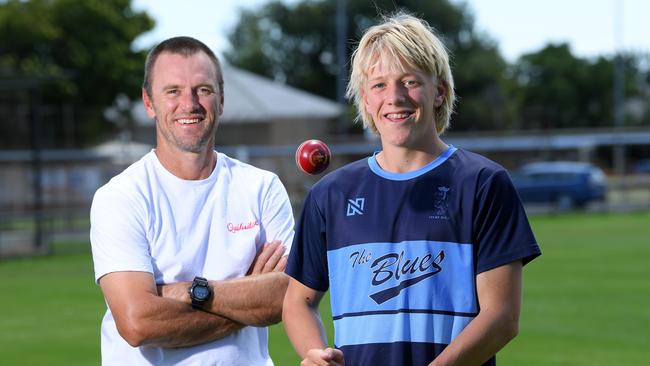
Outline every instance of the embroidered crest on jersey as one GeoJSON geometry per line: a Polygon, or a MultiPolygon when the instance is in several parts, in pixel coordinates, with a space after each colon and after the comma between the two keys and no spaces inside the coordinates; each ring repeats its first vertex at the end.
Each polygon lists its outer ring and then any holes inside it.
{"type": "Polygon", "coordinates": [[[434,195],[434,206],[435,210],[433,215],[428,217],[432,219],[447,220],[449,219],[448,206],[447,200],[449,195],[450,187],[439,186],[436,191],[434,195]]]}

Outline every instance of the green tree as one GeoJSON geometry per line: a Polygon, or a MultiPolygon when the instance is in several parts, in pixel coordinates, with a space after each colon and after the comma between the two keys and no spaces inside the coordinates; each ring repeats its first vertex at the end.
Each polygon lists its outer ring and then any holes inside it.
{"type": "MultiPolygon", "coordinates": [[[[82,145],[106,132],[108,126],[103,117],[104,109],[114,103],[118,96],[138,97],[145,52],[134,52],[131,47],[135,38],[153,27],[153,21],[146,13],[133,11],[128,0],[87,1],[79,0],[9,0],[0,2],[0,77],[7,79],[15,78],[40,80],[41,86],[41,103],[46,106],[67,106],[73,115],[67,119],[75,122],[75,145],[82,145]]],[[[53,112],[51,120],[47,112],[53,108],[44,108],[41,114],[48,120],[43,122],[44,145],[60,146],[65,123],[63,118],[56,118],[63,113],[53,112]]],[[[13,138],[3,133],[3,143],[12,144],[5,140],[13,138]]],[[[1,93],[10,93],[6,88],[1,93]]]]}
{"type": "MultiPolygon", "coordinates": [[[[517,105],[518,115],[516,127],[522,129],[579,128],[592,127],[613,127],[614,79],[615,59],[600,57],[593,59],[586,59],[575,57],[567,44],[550,44],[540,51],[522,56],[512,67],[512,76],[515,87],[512,94],[512,99],[517,105]]],[[[630,54],[622,57],[625,73],[625,97],[631,98],[639,95],[638,83],[634,81],[640,72],[637,63],[637,58],[630,54]]]]}
{"type": "MultiPolygon", "coordinates": [[[[336,0],[304,0],[291,6],[275,0],[256,10],[243,10],[237,24],[229,34],[231,48],[225,52],[225,58],[229,63],[267,77],[282,81],[293,86],[332,99],[336,99],[336,82],[339,69],[346,66],[336,64],[336,0]]],[[[505,97],[505,76],[506,64],[500,55],[494,42],[486,36],[475,31],[473,16],[464,5],[456,5],[447,0],[377,0],[370,2],[362,0],[347,0],[346,4],[348,41],[346,62],[349,62],[351,52],[365,29],[376,23],[380,15],[403,9],[428,21],[442,36],[451,52],[457,93],[460,100],[456,113],[452,118],[452,130],[496,129],[506,127],[511,119],[512,112],[508,109],[505,97]]]]}

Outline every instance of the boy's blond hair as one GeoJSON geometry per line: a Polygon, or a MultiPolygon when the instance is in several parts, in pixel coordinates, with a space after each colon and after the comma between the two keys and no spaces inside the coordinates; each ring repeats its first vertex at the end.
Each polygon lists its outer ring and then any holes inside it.
{"type": "Polygon", "coordinates": [[[401,12],[389,17],[385,17],[383,23],[371,27],[365,32],[352,56],[352,70],[346,93],[347,97],[354,101],[358,112],[356,120],[362,119],[364,127],[378,133],[371,115],[366,110],[363,100],[363,91],[368,78],[368,74],[373,67],[381,64],[393,71],[403,72],[408,68],[421,71],[443,84],[446,90],[443,103],[440,107],[435,108],[434,115],[437,133],[441,134],[448,128],[455,101],[454,83],[447,50],[432,28],[425,21],[405,13],[401,12]]]}

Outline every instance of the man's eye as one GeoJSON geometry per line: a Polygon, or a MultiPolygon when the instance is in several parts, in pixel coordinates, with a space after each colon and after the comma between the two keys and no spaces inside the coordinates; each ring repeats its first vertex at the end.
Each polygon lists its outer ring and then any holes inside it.
{"type": "Polygon", "coordinates": [[[372,89],[380,89],[384,87],[386,85],[383,83],[378,83],[373,85],[372,84],[372,89]]]}
{"type": "Polygon", "coordinates": [[[206,88],[199,88],[198,93],[202,95],[209,95],[213,93],[213,90],[210,88],[204,87],[206,88]]]}
{"type": "Polygon", "coordinates": [[[180,92],[176,89],[170,89],[166,91],[166,94],[169,95],[176,95],[180,92]]]}
{"type": "Polygon", "coordinates": [[[405,86],[410,87],[418,86],[419,84],[420,83],[415,80],[406,80],[404,83],[405,86]]]}

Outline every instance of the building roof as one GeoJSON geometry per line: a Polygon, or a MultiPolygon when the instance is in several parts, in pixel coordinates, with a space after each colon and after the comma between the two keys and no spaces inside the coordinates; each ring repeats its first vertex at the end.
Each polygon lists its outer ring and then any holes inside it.
{"type": "MultiPolygon", "coordinates": [[[[225,94],[224,113],[220,119],[220,123],[237,123],[268,122],[280,120],[329,119],[339,117],[342,108],[336,103],[330,100],[271,80],[238,68],[225,64],[222,65],[224,76],[224,90],[225,94]]],[[[131,114],[138,125],[153,125],[153,121],[147,115],[142,103],[137,103],[131,114]]]]}
{"type": "Polygon", "coordinates": [[[116,164],[128,165],[138,160],[152,150],[154,147],[148,144],[133,141],[123,140],[111,140],[88,150],[100,156],[108,157],[116,164]]]}

